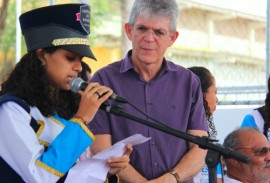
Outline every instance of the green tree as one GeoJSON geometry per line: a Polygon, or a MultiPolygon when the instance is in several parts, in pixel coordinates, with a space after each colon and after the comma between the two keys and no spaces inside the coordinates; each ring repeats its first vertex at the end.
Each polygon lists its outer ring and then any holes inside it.
{"type": "Polygon", "coordinates": [[[10,43],[7,39],[10,35],[9,33],[11,33],[12,35],[14,29],[11,29],[9,32],[7,27],[10,27],[10,22],[11,20],[8,15],[9,10],[13,8],[13,7],[8,4],[10,4],[8,0],[3,0],[2,3],[2,5],[0,9],[0,46],[0,59],[1,57],[0,64],[0,82],[3,77],[4,74],[9,70],[12,65],[12,62],[8,59],[7,51],[6,51],[10,43]]]}
{"type": "Polygon", "coordinates": [[[9,0],[3,0],[1,5],[0,12],[0,36],[1,36],[3,31],[5,27],[5,22],[7,15],[8,4],[9,0]]]}
{"type": "MultiPolygon", "coordinates": [[[[1,58],[0,63],[0,82],[6,74],[13,67],[16,62],[15,58],[16,46],[16,20],[17,22],[16,15],[16,4],[14,0],[12,1],[5,0],[8,5],[4,5],[4,0],[2,5],[0,14],[1,16],[0,20],[4,22],[0,22],[0,39],[1,43],[0,58],[1,58]],[[4,11],[4,6],[6,9],[6,11],[4,11]]],[[[36,7],[42,6],[42,5],[41,1],[29,0],[22,0],[22,12],[23,12],[27,11],[36,7]]],[[[24,40],[22,37],[22,52],[25,53],[26,49],[24,42],[24,40]]]]}

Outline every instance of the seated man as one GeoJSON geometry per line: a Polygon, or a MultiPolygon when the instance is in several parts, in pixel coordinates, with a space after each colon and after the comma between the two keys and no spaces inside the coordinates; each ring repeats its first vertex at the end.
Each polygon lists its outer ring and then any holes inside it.
{"type": "Polygon", "coordinates": [[[246,128],[241,128],[234,131],[227,135],[222,146],[231,148],[236,151],[250,158],[249,164],[242,163],[232,159],[224,157],[225,163],[227,167],[227,174],[224,178],[224,183],[241,183],[239,182],[248,183],[246,182],[255,183],[270,183],[270,156],[269,152],[270,148],[270,145],[266,138],[257,128],[249,127],[244,127],[246,128]]]}

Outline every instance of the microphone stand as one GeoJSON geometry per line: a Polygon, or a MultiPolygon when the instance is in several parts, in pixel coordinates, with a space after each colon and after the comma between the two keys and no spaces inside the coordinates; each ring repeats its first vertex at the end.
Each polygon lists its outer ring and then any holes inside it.
{"type": "Polygon", "coordinates": [[[200,148],[204,149],[208,149],[208,150],[205,161],[209,169],[209,183],[216,183],[217,179],[216,174],[216,166],[218,163],[220,156],[222,155],[229,158],[232,158],[238,161],[243,163],[247,163],[249,162],[249,158],[238,153],[230,148],[226,148],[220,145],[211,143],[208,137],[201,137],[188,134],[163,125],[146,120],[132,115],[125,112],[118,106],[114,105],[109,105],[105,103],[103,103],[100,108],[104,110],[109,113],[123,117],[137,122],[142,124],[156,129],[166,133],[183,139],[196,144],[199,145],[200,148]]]}
{"type": "Polygon", "coordinates": [[[217,173],[216,168],[218,164],[221,154],[220,152],[212,150],[213,149],[208,149],[207,154],[205,160],[205,162],[208,167],[208,173],[209,183],[216,183],[217,181],[217,173]]]}

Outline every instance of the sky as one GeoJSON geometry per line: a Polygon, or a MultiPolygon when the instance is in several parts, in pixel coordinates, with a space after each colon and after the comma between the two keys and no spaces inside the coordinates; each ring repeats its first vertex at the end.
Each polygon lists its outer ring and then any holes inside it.
{"type": "Polygon", "coordinates": [[[194,0],[192,1],[197,2],[203,4],[208,4],[212,6],[221,7],[226,9],[230,9],[245,13],[246,13],[259,16],[266,17],[267,9],[267,1],[270,1],[270,0],[194,0]]]}

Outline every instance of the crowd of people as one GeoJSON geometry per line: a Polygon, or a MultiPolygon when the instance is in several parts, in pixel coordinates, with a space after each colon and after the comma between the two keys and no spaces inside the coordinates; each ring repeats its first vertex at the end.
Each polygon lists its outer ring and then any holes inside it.
{"type": "MultiPolygon", "coordinates": [[[[19,20],[28,51],[16,65],[1,85],[0,102],[0,182],[64,182],[69,172],[75,164],[80,162],[82,156],[89,158],[134,134],[141,134],[146,137],[152,137],[149,141],[136,146],[129,144],[124,147],[124,152],[121,156],[111,157],[105,162],[105,166],[109,169],[107,177],[109,183],[117,182],[122,183],[208,183],[208,168],[205,164],[207,149],[200,148],[197,144],[161,131],[152,127],[135,122],[128,118],[111,113],[106,110],[99,110],[101,105],[108,105],[140,118],[159,125],[164,128],[176,130],[190,136],[204,137],[211,142],[217,139],[217,132],[213,118],[218,100],[217,95],[217,84],[214,76],[207,68],[200,66],[186,68],[165,58],[166,50],[175,42],[179,35],[177,28],[179,9],[176,0],[135,0],[128,21],[124,26],[126,35],[131,42],[132,47],[122,59],[100,69],[93,74],[88,64],[82,61],[83,56],[97,60],[90,49],[89,36],[90,30],[90,6],[85,4],[67,4],[47,6],[32,10],[22,14],[19,20]],[[72,92],[70,84],[75,77],[80,77],[88,85],[77,93],[72,92]],[[109,100],[114,93],[123,96],[127,102],[123,103],[117,100],[109,100]]],[[[240,128],[235,130],[226,136],[223,146],[249,158],[249,163],[241,163],[231,157],[223,156],[225,165],[220,162],[217,167],[216,174],[218,183],[234,183],[243,182],[270,183],[270,147],[269,143],[270,125],[269,119],[270,94],[267,93],[264,106],[254,110],[246,116],[240,128]],[[222,170],[226,166],[227,174],[222,170]]],[[[270,80],[267,87],[270,91],[270,80]]]]}

